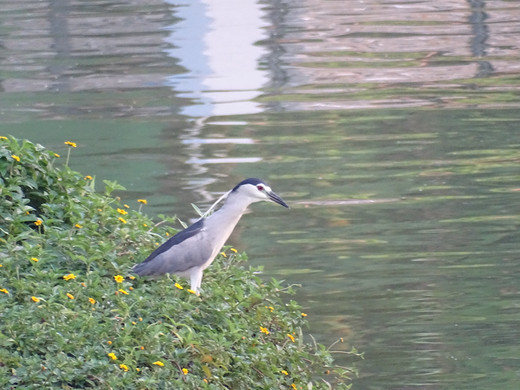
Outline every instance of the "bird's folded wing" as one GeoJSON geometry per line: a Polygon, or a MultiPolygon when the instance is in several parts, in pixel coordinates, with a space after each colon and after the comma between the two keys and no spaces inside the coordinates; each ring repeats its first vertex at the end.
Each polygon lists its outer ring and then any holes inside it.
{"type": "Polygon", "coordinates": [[[167,273],[175,273],[182,272],[194,267],[200,266],[207,262],[212,253],[212,249],[207,246],[206,237],[203,218],[186,229],[178,233],[165,242],[158,248],[146,259],[141,263],[133,267],[133,271],[142,276],[147,275],[155,275],[167,273]]]}

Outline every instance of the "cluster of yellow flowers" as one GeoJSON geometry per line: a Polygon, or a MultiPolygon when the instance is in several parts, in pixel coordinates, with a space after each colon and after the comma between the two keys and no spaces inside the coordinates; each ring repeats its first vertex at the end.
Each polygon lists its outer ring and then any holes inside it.
{"type": "MultiPolygon", "coordinates": [[[[66,281],[75,280],[77,277],[74,273],[70,273],[61,277],[66,281]]],[[[122,283],[125,279],[122,275],[116,275],[112,278],[118,283],[122,283]]],[[[31,299],[33,302],[38,303],[43,299],[35,296],[32,296],[31,299]]],[[[121,288],[116,291],[116,293],[121,293],[125,295],[130,295],[127,291],[121,288]]],[[[88,301],[93,305],[98,302],[93,298],[89,296],[88,301]]],[[[66,295],[69,299],[74,300],[75,296],[70,293],[66,293],[66,295]]],[[[0,291],[6,294],[10,294],[8,290],[4,288],[0,288],[0,291]]],[[[31,261],[36,262],[40,260],[35,257],[31,257],[31,261]]],[[[81,282],[82,287],[86,287],[86,283],[81,282]]],[[[135,279],[135,276],[130,276],[129,279],[135,279]]],[[[130,291],[134,288],[130,287],[130,291]]],[[[142,319],[139,320],[142,321],[142,319]]],[[[192,290],[187,290],[190,291],[192,290]]]]}
{"type": "MultiPolygon", "coordinates": [[[[123,283],[125,281],[125,277],[119,274],[113,276],[114,281],[119,284],[123,283]]],[[[76,279],[77,277],[74,273],[70,273],[63,276],[64,280],[68,281],[76,279]]],[[[259,328],[261,333],[268,335],[272,332],[266,327],[260,326],[259,328]]],[[[111,352],[106,355],[112,360],[117,361],[119,357],[113,352],[111,352]]],[[[118,367],[125,372],[129,371],[129,366],[121,362],[118,367]]],[[[287,333],[286,336],[291,342],[295,343],[295,338],[294,334],[287,333]]],[[[36,303],[40,302],[43,299],[32,295],[31,300],[36,303]]],[[[151,364],[161,367],[165,365],[162,361],[156,361],[151,364]]],[[[177,282],[173,285],[180,290],[184,290],[184,287],[177,282]]],[[[280,373],[286,376],[289,376],[289,372],[283,368],[280,373]]],[[[183,375],[187,375],[190,371],[186,368],[181,369],[183,375]]],[[[117,292],[127,295],[129,294],[127,291],[121,288],[117,292]]],[[[93,305],[98,302],[93,298],[89,297],[88,300],[93,305]]],[[[70,293],[65,294],[69,299],[73,300],[76,298],[70,293]]],[[[0,287],[0,292],[7,294],[9,294],[8,290],[0,287]]],[[[276,309],[272,306],[264,306],[270,311],[272,312],[276,309]]],[[[31,261],[38,262],[38,258],[32,256],[31,261]]],[[[188,289],[185,290],[196,295],[195,291],[188,289]]],[[[298,389],[296,385],[292,383],[291,388],[294,389],[298,389]]],[[[306,318],[307,314],[302,312],[301,316],[306,318]]],[[[129,279],[135,279],[135,276],[130,276],[129,279]]],[[[112,345],[112,341],[108,341],[108,345],[112,345]]],[[[137,324],[136,322],[132,322],[133,326],[137,324]]],[[[233,247],[231,250],[234,252],[236,251],[233,247]]],[[[137,372],[141,370],[136,367],[137,372]]],[[[139,322],[144,319],[139,318],[139,322]]],[[[144,347],[140,348],[144,350],[144,347]]],[[[206,384],[207,380],[205,380],[206,384]]]]}
{"type": "MultiPolygon", "coordinates": [[[[261,333],[265,333],[263,334],[268,335],[271,333],[267,327],[264,327],[260,326],[259,328],[261,333]]],[[[294,343],[296,341],[295,339],[294,332],[293,334],[287,333],[286,335],[289,340],[294,343]]],[[[279,372],[288,377],[289,373],[289,371],[283,369],[279,372]]],[[[275,310],[273,306],[265,306],[265,308],[272,312],[275,310]]],[[[293,389],[297,389],[297,387],[295,384],[291,384],[291,388],[293,389]]],[[[301,316],[306,318],[307,314],[302,312],[301,316]]]]}
{"type": "MultiPolygon", "coordinates": [[[[173,286],[180,290],[183,290],[184,288],[183,286],[176,282],[173,286]]],[[[197,294],[194,290],[190,289],[186,289],[186,291],[192,294],[197,294]]]]}
{"type": "MultiPolygon", "coordinates": [[[[115,361],[119,359],[118,358],[116,354],[112,352],[111,352],[106,355],[110,358],[110,359],[115,361]]],[[[159,360],[154,362],[151,364],[160,367],[165,367],[165,363],[159,360]]],[[[129,368],[126,364],[123,363],[119,364],[120,369],[121,369],[126,372],[129,371],[129,368]]],[[[190,371],[186,368],[182,368],[181,370],[184,375],[187,375],[190,371]]],[[[110,340],[108,343],[110,346],[112,343],[110,340]]],[[[136,367],[136,371],[140,371],[140,369],[136,367]]],[[[142,350],[145,347],[141,347],[142,350]]]]}
{"type": "MultiPolygon", "coordinates": [[[[71,147],[72,148],[76,148],[77,146],[78,145],[74,142],[69,141],[65,141],[64,144],[71,147]]],[[[17,155],[12,153],[11,158],[17,162],[20,162],[21,160],[20,156],[17,155]]],[[[0,136],[0,140],[7,140],[8,138],[4,136],[0,136]]],[[[54,153],[54,157],[59,158],[60,158],[60,155],[56,153],[54,153]]],[[[90,180],[92,180],[92,177],[88,176],[85,178],[90,177],[90,180]]]]}
{"type": "MultiPolygon", "coordinates": [[[[228,257],[226,253],[224,251],[219,254],[225,258],[227,258],[228,257]]],[[[238,250],[234,248],[230,248],[230,252],[231,251],[236,254],[238,251],[238,250]]]]}

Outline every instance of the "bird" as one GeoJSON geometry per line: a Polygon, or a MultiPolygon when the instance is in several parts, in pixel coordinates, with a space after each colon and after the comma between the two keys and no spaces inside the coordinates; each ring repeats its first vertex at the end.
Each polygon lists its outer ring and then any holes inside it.
{"type": "Polygon", "coordinates": [[[263,181],[257,178],[248,178],[239,183],[215,202],[203,216],[190,226],[174,235],[155,250],[142,262],[133,266],[132,271],[139,276],[157,276],[167,274],[173,274],[190,279],[191,290],[199,295],[204,270],[211,264],[233,231],[242,216],[250,204],[262,201],[273,202],[289,209],[286,202],[278,195],[263,181]],[[222,199],[226,199],[222,207],[210,215],[206,216],[222,199]]]}

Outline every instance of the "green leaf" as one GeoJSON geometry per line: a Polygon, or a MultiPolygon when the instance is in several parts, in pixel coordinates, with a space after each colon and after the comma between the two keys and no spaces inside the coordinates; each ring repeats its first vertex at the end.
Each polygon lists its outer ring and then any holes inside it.
{"type": "Polygon", "coordinates": [[[114,181],[104,180],[103,179],[103,183],[105,184],[105,193],[107,196],[110,195],[113,191],[118,190],[123,191],[127,189],[123,186],[114,181]]]}

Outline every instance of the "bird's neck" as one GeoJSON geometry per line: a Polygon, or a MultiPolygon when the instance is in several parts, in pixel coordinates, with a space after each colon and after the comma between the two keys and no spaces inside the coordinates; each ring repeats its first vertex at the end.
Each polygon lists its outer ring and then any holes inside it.
{"type": "MultiPolygon", "coordinates": [[[[214,238],[216,251],[218,251],[225,243],[233,231],[233,230],[243,214],[251,202],[247,200],[245,201],[239,197],[234,197],[232,193],[226,200],[222,207],[210,216],[206,218],[205,224],[208,231],[219,232],[214,238]]],[[[218,252],[214,252],[215,256],[218,252]]]]}
{"type": "Polygon", "coordinates": [[[248,207],[252,203],[250,199],[238,196],[233,193],[231,193],[226,199],[223,205],[217,212],[228,215],[231,217],[236,217],[237,222],[248,207]]]}
{"type": "Polygon", "coordinates": [[[250,199],[244,199],[243,197],[237,196],[232,192],[226,199],[224,203],[220,209],[219,209],[207,219],[207,223],[213,223],[217,224],[222,229],[226,231],[230,234],[236,225],[247,208],[251,203],[250,199]]]}

